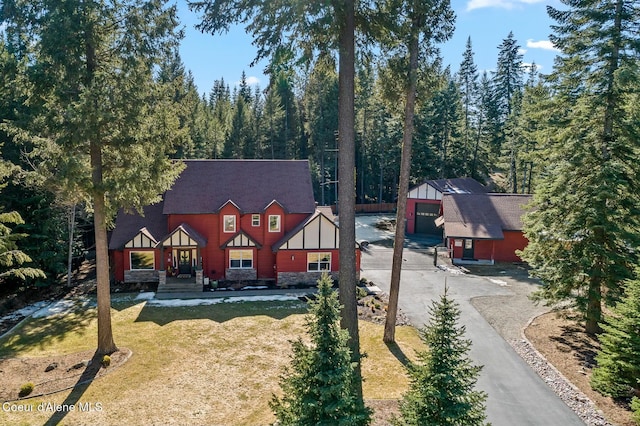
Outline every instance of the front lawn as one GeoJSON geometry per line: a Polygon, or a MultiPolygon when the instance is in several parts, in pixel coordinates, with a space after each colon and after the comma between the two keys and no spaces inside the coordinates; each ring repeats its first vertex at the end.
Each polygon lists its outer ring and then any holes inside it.
{"type": "MultiPolygon", "coordinates": [[[[225,303],[209,306],[171,307],[150,307],[143,301],[120,299],[113,302],[112,316],[115,342],[121,347],[129,348],[134,353],[126,363],[82,389],[5,404],[0,412],[0,424],[42,424],[53,418],[62,420],[62,424],[139,424],[265,425],[275,421],[267,404],[273,393],[279,392],[278,382],[283,366],[289,362],[290,341],[303,333],[303,317],[307,307],[299,301],[225,303]],[[51,411],[36,409],[43,403],[75,405],[76,409],[62,416],[51,411]],[[10,411],[28,407],[33,407],[33,412],[10,411]],[[94,409],[80,411],[78,407],[94,409]]],[[[95,349],[96,333],[95,308],[85,309],[78,312],[49,318],[31,319],[0,341],[0,357],[49,357],[95,349]]],[[[423,345],[412,327],[399,327],[397,331],[398,346],[388,347],[382,343],[383,326],[361,321],[360,327],[362,351],[368,355],[363,362],[364,388],[365,399],[377,400],[398,399],[407,388],[407,380],[402,363],[423,345]]]]}

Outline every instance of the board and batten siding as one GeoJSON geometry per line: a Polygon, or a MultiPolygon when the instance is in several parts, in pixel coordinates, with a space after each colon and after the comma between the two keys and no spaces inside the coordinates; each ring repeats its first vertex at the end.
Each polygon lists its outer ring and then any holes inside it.
{"type": "Polygon", "coordinates": [[[442,192],[441,192],[432,186],[427,183],[423,183],[423,184],[410,190],[408,194],[408,199],[433,200],[442,200],[442,192]]]}
{"type": "Polygon", "coordinates": [[[339,231],[335,223],[321,214],[319,214],[283,244],[279,250],[306,250],[335,249],[339,248],[339,231]]]}
{"type": "Polygon", "coordinates": [[[146,227],[137,233],[134,237],[125,244],[124,248],[154,248],[158,242],[146,231],[146,227]]]}

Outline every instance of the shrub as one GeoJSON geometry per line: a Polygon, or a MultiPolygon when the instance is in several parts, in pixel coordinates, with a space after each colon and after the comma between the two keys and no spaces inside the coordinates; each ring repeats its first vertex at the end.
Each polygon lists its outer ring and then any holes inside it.
{"type": "Polygon", "coordinates": [[[367,296],[368,294],[368,293],[364,288],[360,287],[356,287],[356,296],[358,300],[359,300],[367,296]]]}
{"type": "Polygon", "coordinates": [[[104,355],[101,362],[102,366],[105,368],[109,366],[111,362],[111,359],[109,355],[104,355]]]}
{"type": "Polygon", "coordinates": [[[24,397],[30,395],[34,389],[35,385],[33,383],[29,382],[22,385],[19,392],[19,397],[24,397]]]}
{"type": "Polygon", "coordinates": [[[636,425],[640,425],[640,398],[636,397],[634,397],[631,404],[631,408],[633,412],[633,420],[635,421],[636,425]]]}

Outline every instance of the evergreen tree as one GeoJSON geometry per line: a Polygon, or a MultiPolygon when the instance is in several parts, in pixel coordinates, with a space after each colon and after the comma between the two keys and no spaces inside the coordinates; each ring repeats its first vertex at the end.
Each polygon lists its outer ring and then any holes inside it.
{"type": "Polygon", "coordinates": [[[311,346],[306,345],[301,338],[292,342],[293,352],[291,365],[286,368],[280,383],[283,393],[282,397],[274,396],[270,404],[279,422],[286,426],[328,425],[366,425],[370,423],[371,412],[358,399],[354,391],[354,381],[358,379],[355,373],[355,365],[351,360],[351,354],[347,343],[349,334],[339,326],[340,310],[337,294],[333,291],[331,278],[325,273],[318,282],[317,300],[310,302],[309,314],[305,320],[306,329],[311,339],[311,346]]]}
{"type": "Polygon", "coordinates": [[[109,271],[107,241],[107,226],[118,208],[139,209],[158,200],[160,194],[170,187],[182,166],[169,160],[179,124],[174,115],[170,88],[153,79],[163,59],[175,49],[178,39],[175,6],[165,9],[163,0],[149,0],[144,2],[124,1],[117,4],[101,2],[36,0],[16,0],[2,3],[2,11],[8,39],[13,41],[18,57],[30,58],[24,75],[30,86],[31,110],[16,119],[14,132],[40,144],[32,152],[32,160],[47,179],[56,182],[70,194],[78,195],[91,202],[94,211],[96,253],[98,329],[97,353],[111,353],[117,350],[112,334],[109,271]],[[35,40],[22,44],[20,40],[35,40]]]}
{"type": "Polygon", "coordinates": [[[557,22],[552,40],[562,52],[550,77],[554,98],[553,108],[548,111],[548,121],[553,130],[551,142],[545,154],[545,166],[534,196],[534,209],[525,219],[525,231],[529,243],[522,256],[533,268],[533,273],[542,279],[545,285],[537,296],[548,301],[573,300],[584,315],[587,333],[597,334],[602,318],[602,303],[614,303],[621,293],[621,282],[631,277],[632,265],[637,263],[637,252],[631,248],[640,246],[640,195],[638,191],[640,171],[637,159],[640,151],[639,124],[636,111],[628,100],[636,91],[640,75],[637,69],[637,58],[640,51],[640,42],[637,36],[637,23],[640,19],[640,8],[635,0],[567,1],[568,9],[561,11],[548,6],[549,15],[557,22]]]}
{"type": "Polygon", "coordinates": [[[616,397],[629,397],[640,392],[640,266],[635,270],[636,278],[626,281],[622,299],[613,307],[610,315],[606,315],[602,325],[603,333],[599,335],[601,347],[596,358],[597,366],[593,371],[591,378],[591,384],[594,389],[605,395],[616,397]]]}
{"type": "Polygon", "coordinates": [[[496,155],[500,154],[505,135],[501,134],[504,126],[508,118],[512,115],[512,111],[514,96],[521,93],[523,86],[522,53],[520,53],[520,48],[511,31],[506,39],[505,38],[499,47],[497,66],[492,79],[493,95],[495,104],[497,109],[499,128],[495,136],[493,143],[493,150],[496,155]]]}
{"type": "Polygon", "coordinates": [[[264,110],[263,119],[261,122],[261,134],[264,158],[276,159],[276,146],[278,140],[284,132],[285,120],[285,113],[282,105],[282,101],[277,90],[273,87],[275,86],[271,85],[267,90],[264,105],[264,110]]]}
{"type": "MultiPolygon", "coordinates": [[[[472,156],[473,150],[474,130],[477,119],[478,76],[477,66],[474,63],[471,37],[468,37],[462,63],[458,72],[457,78],[463,109],[463,126],[462,131],[463,161],[466,165],[470,156],[472,156]]],[[[470,164],[469,169],[469,174],[473,174],[472,166],[470,164]]]]}
{"type": "Polygon", "coordinates": [[[310,157],[318,164],[320,181],[316,185],[320,196],[319,198],[321,205],[330,205],[335,203],[336,199],[332,195],[331,189],[335,188],[337,153],[333,150],[337,147],[336,134],[338,123],[338,79],[334,60],[328,53],[319,57],[312,70],[306,87],[304,102],[307,120],[306,125],[306,131],[308,135],[310,157]],[[331,181],[335,182],[332,184],[325,184],[331,181]]]}
{"type": "MultiPolygon", "coordinates": [[[[20,233],[15,233],[9,225],[20,225],[25,223],[19,213],[15,211],[7,212],[2,212],[3,208],[0,205],[0,285],[4,285],[8,279],[16,279],[21,281],[38,278],[42,279],[46,278],[44,272],[40,269],[28,266],[32,261],[31,257],[18,248],[18,241],[27,235],[20,233]]],[[[12,164],[0,159],[0,190],[4,187],[4,181],[15,167],[12,164]]]]}
{"type": "Polygon", "coordinates": [[[392,54],[390,60],[391,68],[395,68],[394,64],[409,64],[403,69],[393,69],[403,84],[404,104],[403,131],[396,217],[396,226],[390,286],[389,304],[385,322],[384,341],[388,343],[395,341],[395,328],[402,262],[402,256],[405,234],[406,208],[409,185],[413,139],[414,133],[415,108],[418,88],[418,76],[421,62],[425,62],[430,57],[438,56],[436,45],[449,39],[453,32],[455,16],[448,0],[438,0],[426,2],[410,0],[405,2],[399,2],[396,11],[392,6],[390,15],[383,18],[389,22],[391,39],[383,38],[383,46],[389,49],[392,54]]]}
{"type": "Polygon", "coordinates": [[[471,341],[464,339],[465,326],[458,326],[460,311],[456,303],[447,297],[447,288],[438,301],[433,301],[430,310],[430,320],[420,331],[420,337],[429,348],[417,354],[419,362],[409,366],[410,387],[400,403],[401,417],[397,424],[419,426],[428,425],[449,426],[472,425],[483,425],[485,418],[485,402],[487,395],[481,391],[474,390],[481,367],[473,365],[468,357],[471,341]]]}
{"type": "Polygon", "coordinates": [[[493,100],[491,82],[486,71],[482,74],[478,88],[478,105],[477,120],[474,131],[474,140],[470,176],[481,181],[480,177],[488,174],[490,167],[491,139],[490,132],[493,127],[494,119],[497,115],[497,108],[493,100]]]}

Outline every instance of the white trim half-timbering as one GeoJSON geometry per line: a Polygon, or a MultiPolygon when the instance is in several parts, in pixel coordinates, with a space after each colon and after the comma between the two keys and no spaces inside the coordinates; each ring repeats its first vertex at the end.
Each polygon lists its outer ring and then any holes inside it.
{"type": "Polygon", "coordinates": [[[408,194],[409,199],[435,200],[442,200],[442,192],[441,192],[426,182],[411,189],[408,194]]]}
{"type": "Polygon", "coordinates": [[[300,250],[339,249],[339,228],[333,221],[318,211],[306,221],[301,228],[294,231],[291,235],[278,245],[274,246],[274,251],[281,250],[300,250]]]}
{"type": "Polygon", "coordinates": [[[158,244],[164,247],[202,247],[206,246],[206,240],[188,225],[183,223],[179,226],[167,236],[158,244]]]}
{"type": "Polygon", "coordinates": [[[242,231],[241,231],[234,236],[223,244],[221,246],[222,249],[227,248],[241,248],[254,247],[261,248],[261,245],[248,235],[242,231]]]}
{"type": "Polygon", "coordinates": [[[125,244],[124,248],[154,248],[158,242],[148,230],[144,227],[130,240],[125,244]]]}

